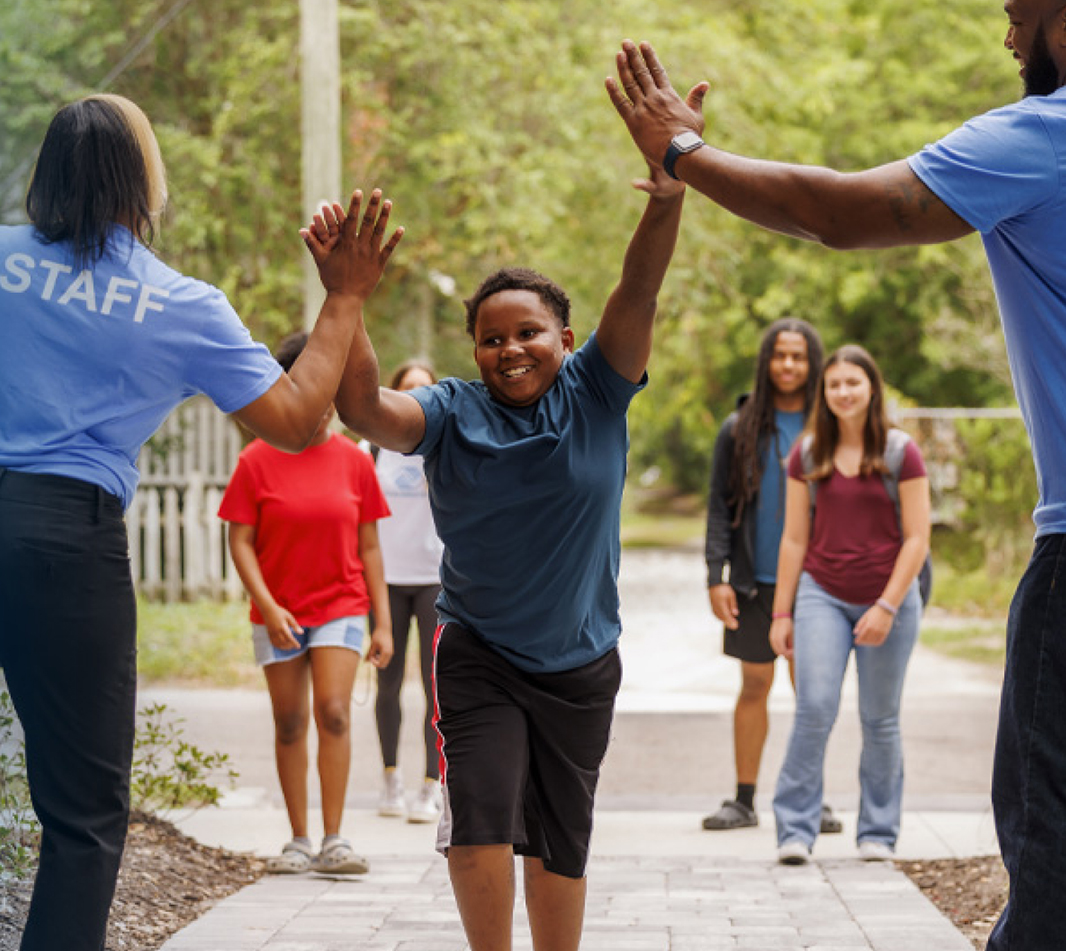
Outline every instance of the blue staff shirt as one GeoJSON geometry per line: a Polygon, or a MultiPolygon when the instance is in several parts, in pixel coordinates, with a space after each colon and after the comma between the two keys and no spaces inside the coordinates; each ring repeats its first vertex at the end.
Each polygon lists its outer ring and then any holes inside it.
{"type": "Polygon", "coordinates": [[[1060,89],[1048,97],[1035,96],[975,118],[908,160],[913,171],[940,199],[982,235],[998,301],[1016,394],[1032,445],[1040,495],[1034,515],[1038,536],[1066,532],[1066,90],[1060,89]]]}
{"type": "Polygon", "coordinates": [[[45,244],[28,225],[0,229],[0,466],[28,472],[58,474],[97,484],[129,505],[138,480],[136,459],[142,446],[177,404],[198,393],[206,393],[224,413],[238,410],[267,392],[283,371],[265,347],[254,342],[221,291],[170,269],[139,243],[128,230],[116,225],[104,257],[90,269],[76,270],[67,243],[45,244]]]}

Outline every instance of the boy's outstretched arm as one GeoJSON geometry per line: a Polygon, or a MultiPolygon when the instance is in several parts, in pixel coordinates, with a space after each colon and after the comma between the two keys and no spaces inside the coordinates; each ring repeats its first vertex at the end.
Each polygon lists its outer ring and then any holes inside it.
{"type": "Polygon", "coordinates": [[[627,249],[620,280],[608,299],[597,332],[598,345],[613,369],[632,383],[639,382],[644,374],[651,352],[658,295],[675,248],[681,217],[685,186],[665,173],[662,169],[649,164],[649,179],[634,181],[634,187],[649,193],[648,204],[627,249]]]}
{"type": "MultiPolygon", "coordinates": [[[[360,312],[335,401],[335,407],[342,422],[354,432],[378,446],[398,452],[409,452],[416,448],[424,436],[425,420],[421,405],[408,394],[381,387],[377,358],[360,312]]],[[[344,211],[337,205],[323,207],[310,226],[300,232],[312,253],[317,256],[328,251],[345,219],[344,211]]],[[[404,229],[396,229],[401,236],[404,229]]]]}

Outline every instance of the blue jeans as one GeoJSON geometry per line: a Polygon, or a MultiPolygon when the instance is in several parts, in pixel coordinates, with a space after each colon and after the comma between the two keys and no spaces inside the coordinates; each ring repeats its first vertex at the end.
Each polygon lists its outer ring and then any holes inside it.
{"type": "Polygon", "coordinates": [[[1008,620],[1006,661],[994,762],[992,797],[999,844],[1010,879],[1008,903],[990,937],[987,951],[1057,951],[1063,947],[1066,918],[1062,897],[1066,894],[1066,534],[1039,537],[1031,561],[1015,593],[1008,620]]]}
{"type": "Polygon", "coordinates": [[[857,841],[873,840],[894,848],[900,826],[903,780],[900,704],[905,673],[918,633],[922,605],[916,583],[911,585],[885,642],[877,647],[854,645],[853,627],[870,605],[848,603],[830,595],[804,572],[796,592],[794,639],[796,687],[796,711],[786,756],[778,780],[774,800],[778,844],[798,840],[811,847],[820,829],[825,749],[839,710],[841,690],[850,654],[855,653],[859,687],[859,707],[863,739],[860,767],[860,809],[857,824],[857,841]]]}

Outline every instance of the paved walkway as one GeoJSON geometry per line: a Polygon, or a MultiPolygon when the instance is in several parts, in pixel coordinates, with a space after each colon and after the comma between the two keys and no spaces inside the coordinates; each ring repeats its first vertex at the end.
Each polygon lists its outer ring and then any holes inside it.
{"type": "MultiPolygon", "coordinates": [[[[591,862],[583,951],[701,951],[705,949],[756,949],[766,951],[969,951],[971,946],[898,871],[890,866],[831,859],[797,870],[762,861],[716,858],[600,857],[591,862]]],[[[411,857],[378,859],[369,875],[356,881],[334,881],[322,878],[265,879],[228,899],[166,943],[164,951],[459,951],[467,948],[442,861],[411,857]]],[[[531,948],[521,901],[516,908],[516,951],[531,948]]]]}
{"type": "MultiPolygon", "coordinates": [[[[768,951],[967,951],[971,946],[893,865],[857,861],[854,840],[859,735],[853,682],[846,687],[826,766],[826,791],[845,824],[845,834],[819,838],[813,864],[800,868],[777,866],[769,798],[788,733],[792,702],[786,676],[779,676],[771,700],[771,735],[764,759],[759,828],[722,833],[703,833],[698,822],[732,787],[730,712],[737,685],[736,664],[720,655],[720,635],[708,617],[699,553],[626,554],[622,566],[624,680],[612,743],[604,768],[592,847],[584,951],[688,951],[742,948],[768,951]]],[[[433,852],[434,827],[381,818],[373,810],[380,778],[371,704],[353,708],[355,756],[343,831],[372,862],[369,875],[341,881],[312,875],[264,879],[224,901],[164,945],[166,951],[464,951],[466,946],[443,860],[433,852]]],[[[898,857],[916,859],[993,854],[997,847],[987,797],[998,688],[996,673],[947,659],[918,648],[909,671],[903,707],[907,792],[898,857]]],[[[265,855],[277,852],[288,829],[273,769],[269,706],[263,691],[147,690],[141,701],[160,700],[185,719],[187,737],[195,743],[231,752],[243,778],[219,809],[200,811],[179,824],[202,842],[265,855]]],[[[411,783],[421,767],[417,713],[405,721],[400,757],[411,783]]],[[[516,950],[531,948],[521,899],[516,903],[516,950]]],[[[408,683],[404,709],[419,710],[418,687],[408,683]]]]}

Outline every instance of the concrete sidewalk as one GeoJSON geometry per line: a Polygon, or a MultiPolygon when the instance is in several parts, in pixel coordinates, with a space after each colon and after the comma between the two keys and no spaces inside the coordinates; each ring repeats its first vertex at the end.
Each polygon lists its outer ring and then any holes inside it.
{"type": "MultiPolygon", "coordinates": [[[[775,864],[772,816],[763,814],[759,828],[723,833],[701,832],[691,813],[601,810],[597,814],[583,950],[588,951],[683,951],[742,948],[778,951],[966,951],[972,946],[920,893],[905,875],[889,863],[864,863],[854,858],[854,813],[842,812],[845,834],[820,837],[811,866],[796,868],[775,864]]],[[[344,825],[355,846],[371,858],[371,872],[357,877],[307,875],[266,878],[226,900],[170,940],[163,951],[463,951],[467,948],[442,858],[432,852],[435,827],[381,818],[370,810],[350,810],[344,825]]],[[[995,849],[990,820],[984,814],[952,812],[906,813],[898,854],[907,859],[989,853],[995,849]]],[[[249,805],[232,796],[223,809],[190,816],[181,826],[202,841],[268,853],[285,821],[277,808],[249,805]]],[[[521,896],[516,904],[516,950],[531,949],[521,896]]]]}
{"type": "MultiPolygon", "coordinates": [[[[721,632],[708,611],[700,552],[623,552],[621,578],[624,677],[612,740],[601,778],[590,866],[584,951],[686,951],[742,948],[764,951],[967,951],[971,946],[893,865],[857,861],[854,839],[860,735],[853,673],[849,675],[826,761],[825,794],[845,823],[844,834],[819,837],[811,865],[799,868],[778,866],[770,798],[789,732],[793,699],[782,664],[770,699],[771,726],[757,802],[762,823],[756,829],[703,833],[698,823],[733,791],[731,712],[739,681],[736,661],[721,656],[721,632]]],[[[381,776],[370,692],[360,675],[352,717],[354,755],[343,832],[371,862],[370,874],[343,881],[311,875],[266,878],[224,901],[164,945],[164,951],[457,951],[467,948],[442,858],[433,851],[435,827],[377,817],[375,808],[381,776]]],[[[988,791],[999,688],[997,671],[944,658],[918,646],[904,689],[903,726],[907,779],[898,858],[925,859],[993,854],[997,851],[988,791]]],[[[228,751],[241,775],[241,787],[226,796],[222,806],[178,821],[183,830],[208,844],[269,856],[289,837],[274,769],[271,715],[265,691],[153,689],[142,691],[141,702],[159,701],[185,720],[187,739],[208,749],[228,751]]],[[[410,787],[422,770],[420,690],[406,683],[400,761],[410,787]]],[[[516,902],[516,949],[531,948],[522,900],[516,902]]],[[[315,785],[311,780],[312,835],[319,834],[315,785]]]]}
{"type": "MultiPolygon", "coordinates": [[[[778,951],[970,951],[972,945],[942,917],[901,872],[888,865],[831,859],[801,868],[786,868],[764,860],[646,856],[639,858],[599,857],[590,862],[588,903],[582,948],[586,951],[701,951],[705,949],[752,949],[778,951]]],[[[467,948],[442,860],[396,856],[376,860],[370,875],[349,882],[313,877],[265,879],[228,899],[163,945],[166,951],[463,951],[467,948]]],[[[531,949],[522,901],[516,904],[515,949],[531,949]]]]}

